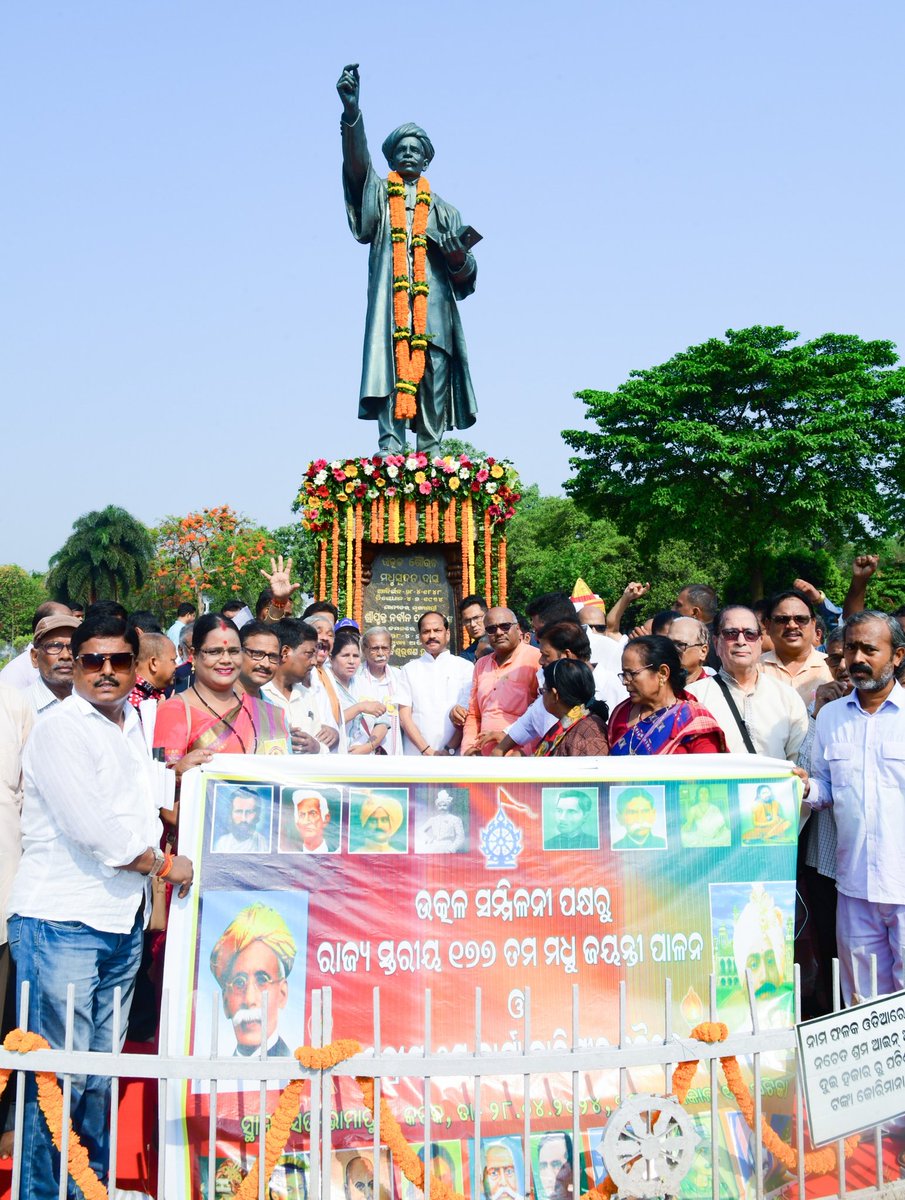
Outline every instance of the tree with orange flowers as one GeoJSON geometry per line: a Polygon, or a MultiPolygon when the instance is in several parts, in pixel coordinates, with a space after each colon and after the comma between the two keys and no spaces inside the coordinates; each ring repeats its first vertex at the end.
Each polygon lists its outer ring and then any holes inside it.
{"type": "Polygon", "coordinates": [[[158,608],[170,612],[183,600],[191,600],[201,609],[205,598],[213,610],[240,594],[252,604],[263,584],[260,569],[269,567],[270,556],[278,551],[271,533],[225,504],[185,515],[166,517],[154,532],[157,549],[151,568],[152,582],[158,608]]]}

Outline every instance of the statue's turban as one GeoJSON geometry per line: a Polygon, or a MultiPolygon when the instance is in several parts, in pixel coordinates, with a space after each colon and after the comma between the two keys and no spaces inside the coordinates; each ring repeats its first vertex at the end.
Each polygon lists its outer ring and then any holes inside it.
{"type": "Polygon", "coordinates": [[[211,969],[219,984],[229,978],[233,962],[238,955],[255,941],[260,940],[272,950],[281,964],[284,976],[290,974],[297,952],[296,942],[282,916],[274,909],[259,903],[255,903],[239,912],[215,944],[211,954],[210,963],[211,969]]]}
{"type": "Polygon", "coordinates": [[[432,161],[435,153],[433,145],[425,131],[416,124],[409,122],[400,126],[389,134],[382,144],[382,151],[387,161],[391,166],[397,144],[404,138],[410,136],[418,138],[422,145],[425,158],[428,164],[432,161]]]}

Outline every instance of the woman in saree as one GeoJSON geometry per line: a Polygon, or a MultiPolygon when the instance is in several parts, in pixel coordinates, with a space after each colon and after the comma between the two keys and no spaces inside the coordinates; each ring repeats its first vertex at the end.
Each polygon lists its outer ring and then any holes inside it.
{"type": "Polygon", "coordinates": [[[164,761],[173,766],[179,776],[188,768],[209,761],[214,753],[281,754],[289,752],[288,732],[282,710],[260,699],[240,692],[239,676],[242,665],[242,651],[238,630],[232,621],[217,614],[206,614],[195,622],[192,637],[194,675],[191,687],[158,705],[153,746],[163,751],[164,761]]]}
{"type": "Polygon", "coordinates": [[[337,629],[330,655],[330,669],[342,709],[344,722],[343,739],[340,749],[356,755],[375,753],[381,745],[390,729],[391,721],[384,704],[376,700],[359,700],[352,691],[353,681],[362,664],[358,630],[347,627],[337,629]]]}
{"type": "Polygon", "coordinates": [[[727,749],[723,732],[709,711],[683,690],[686,676],[674,644],[667,637],[651,635],[631,640],[623,650],[621,678],[629,697],[614,709],[608,728],[610,755],[640,755],[706,753],[725,753],[727,749]]]}
{"type": "Polygon", "coordinates": [[[576,659],[562,657],[543,666],[543,706],[556,721],[547,731],[535,752],[535,756],[595,756],[608,754],[607,729],[608,708],[606,704],[595,699],[595,680],[589,664],[576,659]]]}

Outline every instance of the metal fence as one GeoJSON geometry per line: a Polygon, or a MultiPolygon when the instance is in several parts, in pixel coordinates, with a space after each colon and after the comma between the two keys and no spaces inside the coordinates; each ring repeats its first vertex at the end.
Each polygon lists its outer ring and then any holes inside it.
{"type": "MultiPolygon", "coordinates": [[[[220,1057],[215,1039],[210,1057],[132,1054],[120,1052],[121,1014],[109,1053],[73,1050],[73,997],[71,984],[65,1048],[19,1055],[0,1049],[0,1067],[16,1071],[21,1097],[27,1072],[54,1071],[61,1080],[63,1099],[63,1160],[67,1155],[72,1076],[93,1074],[112,1080],[110,1196],[117,1194],[115,1163],[119,1138],[118,1105],[121,1079],[147,1079],[157,1082],[159,1114],[167,1113],[171,1090],[185,1080],[209,1080],[210,1108],[206,1200],[214,1200],[218,1085],[234,1081],[259,1085],[258,1154],[262,1163],[267,1124],[267,1083],[300,1075],[311,1080],[308,1193],[312,1200],[330,1197],[334,1077],[373,1077],[378,1105],[382,1080],[403,1077],[420,1081],[424,1117],[417,1133],[426,1148],[437,1140],[439,1108],[431,1101],[436,1081],[452,1077],[470,1078],[474,1094],[472,1132],[475,1147],[482,1145],[482,1090],[493,1077],[522,1077],[522,1131],[526,1194],[531,1190],[532,1081],[554,1074],[571,1078],[571,1101],[564,1108],[571,1116],[573,1197],[580,1194],[581,1131],[588,1126],[585,1078],[601,1072],[618,1072],[618,1107],[605,1120],[607,1129],[623,1130],[603,1148],[604,1161],[626,1196],[676,1195],[691,1163],[695,1140],[669,1100],[676,1063],[698,1059],[710,1082],[710,1164],[713,1200],[720,1196],[718,1116],[720,1057],[732,1055],[749,1063],[756,1130],[762,1115],[761,1057],[766,1054],[795,1054],[794,1028],[763,1029],[750,971],[747,977],[749,1028],[713,1045],[678,1035],[671,1025],[672,991],[669,978],[664,983],[662,1031],[642,1044],[632,1037],[624,983],[619,986],[618,1044],[587,1046],[590,1031],[582,1028],[580,995],[574,987],[565,1043],[551,1048],[532,1043],[530,990],[526,989],[514,1048],[491,1053],[482,1049],[481,1029],[484,1000],[479,989],[463,1003],[463,1028],[469,1028],[470,1053],[436,1053],[431,1041],[432,993],[425,991],[421,1050],[402,1054],[383,1052],[381,1041],[381,992],[374,989],[371,1048],[326,1071],[313,1071],[273,1057],[220,1057]],[[628,1072],[641,1067],[662,1072],[662,1088],[645,1098],[633,1095],[628,1072]],[[640,1121],[648,1136],[638,1138],[640,1121]]],[[[879,1128],[863,1136],[872,1143],[874,1180],[867,1191],[848,1191],[843,1143],[839,1143],[834,1196],[903,1194],[898,1185],[884,1185],[882,1132],[879,1128]]],[[[312,1045],[321,1046],[331,1041],[333,1022],[331,990],[312,993],[312,1045]]],[[[752,1196],[762,1200],[767,1155],[758,1134],[752,1134],[754,1167],[752,1196]]],[[[19,1200],[23,1111],[17,1103],[11,1200],[19,1200]]],[[[158,1200],[184,1200],[166,1187],[168,1147],[161,1135],[158,1153],[158,1200]]],[[[803,1090],[795,1072],[794,1143],[804,1146],[803,1090]]],[[[379,1180],[380,1149],[384,1146],[378,1107],[372,1137],[375,1176],[379,1180]]],[[[165,993],[161,1012],[160,1047],[168,1046],[168,1000],[165,993]]],[[[805,1197],[804,1155],[799,1155],[797,1177],[788,1181],[805,1197]]],[[[709,1018],[717,1022],[716,980],[710,976],[709,1018]]],[[[21,994],[22,1027],[27,1028],[28,985],[21,994]]],[[[268,1180],[260,1172],[258,1200],[268,1200],[268,1180]]],[[[796,1020],[800,1018],[800,993],[797,967],[794,992],[796,1020]]],[[[431,1176],[426,1172],[424,1194],[429,1200],[431,1176]]],[[[65,1175],[59,1185],[59,1197],[67,1196],[65,1175]]],[[[534,1200],[549,1200],[534,1189],[534,1200]]],[[[216,1040],[216,1010],[211,1026],[216,1040]]],[[[835,990],[839,1007],[838,969],[835,990]]]]}

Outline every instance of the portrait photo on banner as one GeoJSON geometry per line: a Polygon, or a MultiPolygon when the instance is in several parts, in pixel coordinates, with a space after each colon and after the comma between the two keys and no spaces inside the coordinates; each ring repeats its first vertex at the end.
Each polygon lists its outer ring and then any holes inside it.
{"type": "Polygon", "coordinates": [[[469,1140],[469,1152],[472,1165],[473,1185],[472,1196],[484,1200],[526,1200],[525,1171],[522,1139],[515,1135],[481,1137],[480,1155],[474,1154],[474,1139],[469,1140]]]}
{"type": "Polygon", "coordinates": [[[706,848],[727,847],[731,845],[731,822],[728,784],[723,781],[708,781],[681,782],[678,786],[679,809],[681,822],[680,831],[680,841],[683,848],[706,848]]]}
{"type": "Polygon", "coordinates": [[[412,802],[415,830],[414,836],[415,852],[419,854],[435,854],[466,853],[470,847],[470,812],[469,793],[468,788],[444,785],[417,785],[412,788],[412,802]]]}
{"type": "Polygon", "coordinates": [[[348,832],[348,848],[352,854],[404,854],[408,852],[409,788],[373,788],[350,788],[349,797],[348,832]]]}
{"type": "Polygon", "coordinates": [[[379,1175],[379,1185],[375,1183],[373,1143],[366,1147],[347,1149],[331,1152],[330,1191],[331,1200],[392,1200],[393,1194],[391,1183],[389,1149],[383,1147],[380,1152],[379,1175]]]}
{"type": "Polygon", "coordinates": [[[749,1026],[750,1018],[745,972],[750,970],[761,1023],[764,1027],[779,1028],[790,1025],[793,1013],[795,883],[791,880],[709,883],[713,970],[716,978],[717,1002],[721,1018],[732,1030],[749,1026]]]}
{"type": "Polygon", "coordinates": [[[609,809],[611,849],[615,851],[658,850],[667,850],[667,831],[665,801],[665,789],[663,785],[638,784],[620,785],[611,786],[609,790],[609,809]]]}
{"type": "Polygon", "coordinates": [[[600,844],[599,833],[599,789],[592,786],[542,787],[543,849],[549,851],[598,849],[600,844]]]}
{"type": "Polygon", "coordinates": [[[783,780],[758,783],[740,783],[738,787],[742,843],[752,845],[790,845],[796,843],[798,828],[798,804],[795,780],[783,780]]]}
{"type": "Polygon", "coordinates": [[[217,854],[265,854],[270,852],[274,793],[274,785],[261,783],[219,782],[214,785],[213,818],[212,822],[211,851],[217,854]]]}
{"type": "MultiPolygon", "coordinates": [[[[263,1039],[269,1056],[290,1056],[296,1047],[305,1043],[305,996],[309,897],[307,891],[250,891],[207,891],[201,903],[196,1011],[193,1024],[192,1053],[204,1056],[211,1052],[211,1017],[216,1001],[218,1054],[250,1057],[259,1054],[263,1039]]],[[[231,1084],[221,1081],[220,1090],[231,1090],[231,1084]]],[[[209,1091],[208,1084],[199,1084],[196,1090],[209,1091]]]]}
{"type": "Polygon", "coordinates": [[[342,790],[339,786],[319,785],[285,785],[280,788],[279,811],[279,849],[282,854],[335,854],[341,849],[342,821],[342,790]]]}
{"type": "MultiPolygon", "coordinates": [[[[430,1169],[432,1178],[446,1184],[455,1192],[462,1194],[466,1177],[466,1165],[463,1158],[463,1143],[457,1140],[432,1141],[430,1148],[430,1169]]],[[[407,1180],[401,1171],[397,1171],[398,1193],[403,1200],[422,1200],[423,1191],[407,1180]]],[[[412,1148],[422,1163],[426,1160],[424,1143],[410,1143],[412,1148]]]]}
{"type": "MultiPolygon", "coordinates": [[[[571,1200],[573,1188],[574,1151],[571,1131],[559,1130],[549,1130],[542,1133],[532,1133],[530,1141],[531,1151],[531,1166],[535,1200],[571,1200]]],[[[580,1193],[584,1194],[588,1189],[587,1165],[588,1152],[579,1144],[579,1169],[580,1193]]]]}

